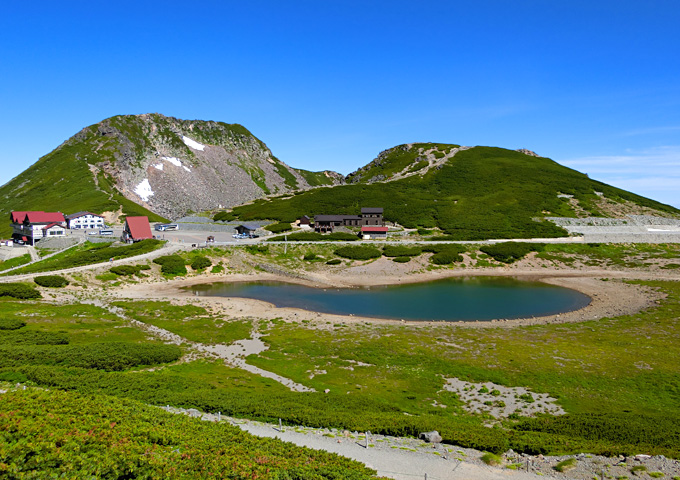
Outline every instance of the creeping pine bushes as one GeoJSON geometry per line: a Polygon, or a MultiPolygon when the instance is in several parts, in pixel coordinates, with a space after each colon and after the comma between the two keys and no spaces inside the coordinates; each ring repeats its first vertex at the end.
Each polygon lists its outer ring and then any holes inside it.
{"type": "Polygon", "coordinates": [[[206,257],[204,256],[197,256],[192,260],[191,267],[192,269],[196,271],[205,269],[212,266],[212,261],[206,257]]]}
{"type": "Polygon", "coordinates": [[[371,259],[378,258],[382,256],[382,252],[376,248],[368,246],[345,246],[337,249],[334,253],[339,256],[350,259],[355,260],[366,260],[371,259]]]}
{"type": "Polygon", "coordinates": [[[153,343],[108,342],[100,343],[67,345],[41,344],[6,344],[0,345],[0,368],[14,368],[26,365],[42,365],[72,367],[110,371],[119,371],[129,368],[142,365],[152,365],[171,362],[180,358],[181,350],[178,346],[153,343]]]}
{"type": "Polygon", "coordinates": [[[187,272],[184,259],[178,255],[167,255],[156,258],[152,261],[155,263],[161,265],[161,273],[170,276],[185,275],[187,272]]]}
{"type": "Polygon", "coordinates": [[[459,262],[463,260],[461,253],[465,251],[464,247],[459,245],[437,244],[430,245],[427,245],[421,248],[425,252],[431,252],[435,254],[430,259],[431,262],[438,265],[447,265],[455,262],[459,262]]]}
{"type": "Polygon", "coordinates": [[[329,265],[338,265],[343,262],[341,260],[336,258],[337,259],[332,259],[327,261],[326,264],[329,265]]]}
{"type": "Polygon", "coordinates": [[[269,231],[273,233],[279,233],[292,230],[292,227],[290,223],[283,222],[279,222],[279,223],[272,224],[265,227],[264,228],[269,231]]]}
{"type": "Polygon", "coordinates": [[[142,270],[149,270],[152,268],[148,265],[123,265],[119,266],[112,267],[109,271],[119,276],[124,276],[139,275],[142,270]]]}
{"type": "Polygon", "coordinates": [[[411,247],[400,245],[388,245],[383,248],[383,255],[387,257],[406,257],[417,256],[421,254],[423,250],[419,247],[411,247]]]}
{"type": "Polygon", "coordinates": [[[214,214],[213,220],[216,221],[228,222],[236,219],[236,216],[230,212],[220,212],[215,215],[214,214]]]}
{"type": "Polygon", "coordinates": [[[21,328],[26,325],[26,322],[22,320],[14,318],[0,318],[0,330],[17,330],[21,328]]]}
{"type": "Polygon", "coordinates": [[[0,297],[6,296],[15,298],[20,299],[35,299],[43,297],[33,286],[27,284],[19,283],[6,283],[4,284],[0,284],[0,297]]]}
{"type": "Polygon", "coordinates": [[[543,244],[516,242],[504,242],[504,243],[480,246],[480,251],[487,254],[496,260],[503,263],[512,263],[521,259],[532,251],[541,252],[544,248],[543,244]]]}
{"type": "Polygon", "coordinates": [[[58,275],[47,275],[43,276],[38,276],[34,278],[34,282],[39,285],[45,287],[56,288],[60,288],[68,285],[69,281],[62,276],[58,275]]]}

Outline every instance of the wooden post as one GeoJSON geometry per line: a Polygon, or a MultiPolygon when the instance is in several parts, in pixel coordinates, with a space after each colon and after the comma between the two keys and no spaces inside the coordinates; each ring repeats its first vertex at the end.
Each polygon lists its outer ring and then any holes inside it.
{"type": "Polygon", "coordinates": [[[287,234],[284,234],[284,242],[285,240],[284,249],[284,255],[287,254],[287,234]]]}
{"type": "Polygon", "coordinates": [[[280,417],[279,420],[279,431],[282,432],[282,422],[280,417]]]}
{"type": "Polygon", "coordinates": [[[365,448],[368,448],[369,438],[369,432],[365,432],[365,448]]]}
{"type": "Polygon", "coordinates": [[[221,420],[221,412],[218,412],[218,422],[222,421],[221,420]]]}

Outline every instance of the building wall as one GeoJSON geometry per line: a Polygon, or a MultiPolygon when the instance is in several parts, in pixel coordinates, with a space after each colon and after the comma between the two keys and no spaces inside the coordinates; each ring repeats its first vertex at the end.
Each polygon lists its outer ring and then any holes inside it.
{"type": "Polygon", "coordinates": [[[88,214],[72,219],[68,221],[68,225],[70,229],[81,229],[92,228],[90,229],[102,228],[105,226],[103,217],[96,215],[90,215],[88,214]]]}

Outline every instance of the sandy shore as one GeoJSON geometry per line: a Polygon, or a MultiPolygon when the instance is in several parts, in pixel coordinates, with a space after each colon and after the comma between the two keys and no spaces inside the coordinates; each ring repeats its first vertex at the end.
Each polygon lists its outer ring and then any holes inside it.
{"type": "MultiPolygon", "coordinates": [[[[367,317],[338,315],[308,311],[294,308],[278,308],[267,302],[252,299],[196,296],[188,287],[217,282],[280,281],[320,288],[385,285],[423,282],[452,277],[499,276],[531,281],[539,281],[576,290],[589,296],[591,300],[589,305],[580,310],[542,317],[471,322],[446,322],[452,324],[476,327],[529,325],[585,321],[608,317],[633,314],[657,304],[663,295],[647,287],[625,283],[627,279],[653,280],[660,279],[658,274],[629,271],[613,271],[598,269],[552,270],[529,268],[495,269],[442,270],[404,275],[372,275],[367,272],[342,272],[338,274],[305,273],[297,277],[293,277],[261,272],[247,274],[207,275],[152,284],[138,284],[125,286],[109,293],[120,298],[159,300],[172,300],[182,303],[200,304],[233,317],[280,318],[290,321],[333,322],[359,322],[394,323],[399,321],[367,317]]],[[[442,322],[401,321],[406,324],[423,325],[442,322]]],[[[664,279],[679,280],[677,275],[663,275],[664,279]]]]}

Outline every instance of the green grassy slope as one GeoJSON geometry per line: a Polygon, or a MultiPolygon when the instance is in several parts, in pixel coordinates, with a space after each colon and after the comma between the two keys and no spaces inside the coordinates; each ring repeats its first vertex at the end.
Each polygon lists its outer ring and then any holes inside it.
{"type": "MultiPolygon", "coordinates": [[[[103,174],[99,176],[103,181],[98,185],[89,166],[105,162],[115,162],[115,154],[118,148],[115,138],[97,135],[97,126],[93,125],[85,129],[58,148],[41,158],[32,166],[0,188],[0,218],[7,218],[12,210],[31,210],[60,211],[66,214],[85,210],[95,213],[102,213],[108,211],[117,211],[122,207],[124,215],[147,215],[153,221],[163,221],[164,219],[139,205],[123,197],[103,174]]],[[[7,237],[12,233],[8,222],[2,221],[0,225],[0,237],[7,237]]]]}
{"type": "MultiPolygon", "coordinates": [[[[386,220],[397,222],[407,227],[437,227],[459,239],[553,237],[566,235],[565,231],[549,223],[533,220],[546,216],[575,216],[566,199],[557,197],[560,193],[573,195],[587,212],[598,214],[592,203],[599,197],[594,192],[602,192],[611,201],[629,201],[664,212],[679,214],[677,209],[589,178],[584,174],[563,166],[547,158],[530,156],[514,151],[492,147],[476,147],[459,153],[440,168],[430,169],[427,173],[385,183],[359,183],[312,190],[287,199],[258,200],[251,204],[235,208],[233,212],[243,221],[255,219],[271,219],[289,222],[302,215],[329,214],[358,214],[361,207],[384,207],[386,220]]],[[[402,170],[417,159],[417,155],[396,147],[376,165],[371,166],[362,178],[368,179],[376,174],[388,175],[402,170]]],[[[439,150],[452,147],[439,145],[439,150]]]]}

